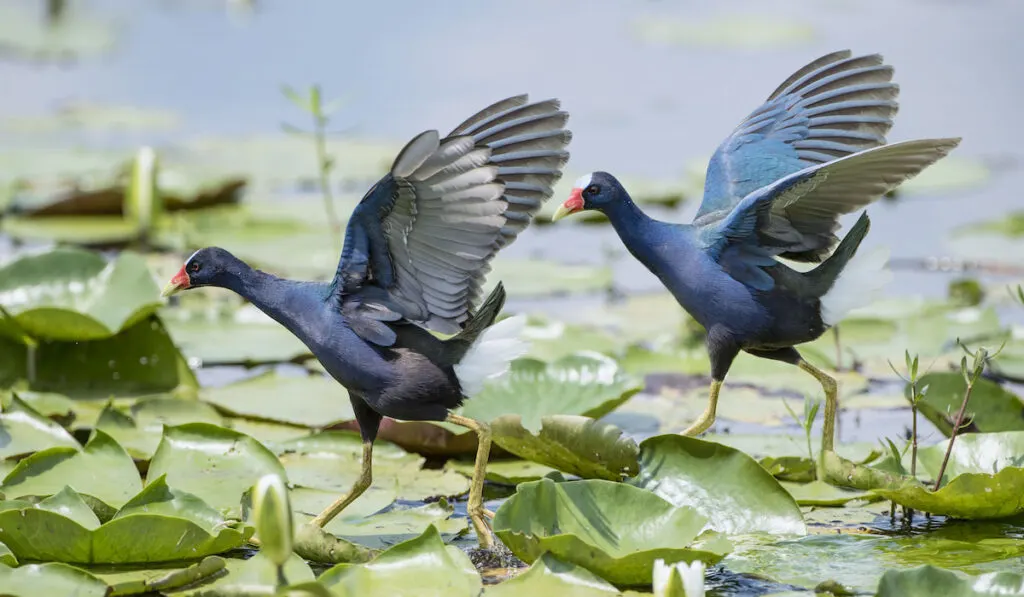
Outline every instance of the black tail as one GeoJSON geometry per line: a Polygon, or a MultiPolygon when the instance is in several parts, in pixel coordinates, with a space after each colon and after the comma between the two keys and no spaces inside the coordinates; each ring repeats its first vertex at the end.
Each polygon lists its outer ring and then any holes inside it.
{"type": "Polygon", "coordinates": [[[458,363],[483,331],[492,325],[503,308],[506,298],[506,292],[500,281],[494,289],[465,324],[463,328],[459,333],[445,341],[445,361],[449,364],[458,363]]]}
{"type": "Polygon", "coordinates": [[[832,254],[819,266],[807,273],[807,277],[815,294],[819,297],[825,294],[832,287],[839,275],[856,252],[870,228],[870,220],[865,210],[857,221],[832,254]]]}

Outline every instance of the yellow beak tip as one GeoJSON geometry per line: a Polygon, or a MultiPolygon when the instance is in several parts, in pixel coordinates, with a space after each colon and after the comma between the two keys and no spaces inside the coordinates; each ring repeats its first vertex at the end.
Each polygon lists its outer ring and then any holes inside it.
{"type": "Polygon", "coordinates": [[[562,205],[554,213],[551,218],[551,222],[556,222],[561,219],[574,212],[562,205]]]}
{"type": "Polygon", "coordinates": [[[161,297],[166,298],[177,293],[181,290],[181,287],[173,283],[169,283],[161,290],[161,297]]]}

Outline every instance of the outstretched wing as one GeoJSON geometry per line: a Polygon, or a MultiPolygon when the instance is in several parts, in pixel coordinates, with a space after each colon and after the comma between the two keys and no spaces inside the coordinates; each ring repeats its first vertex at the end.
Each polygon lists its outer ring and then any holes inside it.
{"type": "Polygon", "coordinates": [[[852,57],[849,50],[826,55],[805,66],[791,76],[771,94],[764,104],[752,112],[716,150],[707,168],[704,195],[697,217],[721,210],[729,210],[750,193],[794,172],[884,144],[898,107],[898,86],[892,82],[893,69],[878,55],[852,57]]]}
{"type": "Polygon", "coordinates": [[[959,144],[960,138],[915,140],[877,147],[791,174],[746,196],[731,212],[710,214],[695,221],[707,250],[735,279],[764,291],[772,286],[772,279],[759,268],[774,263],[773,256],[812,255],[819,262],[838,241],[834,233],[839,228],[838,217],[861,209],[897,187],[946,155],[959,144]]]}
{"type": "MultiPolygon", "coordinates": [[[[345,245],[334,282],[335,291],[349,304],[346,309],[366,310],[378,322],[394,313],[439,332],[457,333],[481,297],[481,287],[493,256],[528,226],[532,217],[550,196],[568,158],[567,146],[572,134],[564,128],[569,116],[555,99],[529,104],[526,94],[499,101],[471,117],[442,139],[436,131],[427,131],[413,138],[398,155],[390,171],[361,200],[348,224],[345,245]]],[[[388,344],[385,326],[375,326],[380,333],[370,331],[362,337],[374,342],[388,344]]]]}

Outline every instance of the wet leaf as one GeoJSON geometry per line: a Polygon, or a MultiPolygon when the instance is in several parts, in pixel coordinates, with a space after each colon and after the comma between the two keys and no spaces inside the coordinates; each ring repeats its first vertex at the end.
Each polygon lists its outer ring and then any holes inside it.
{"type": "Polygon", "coordinates": [[[317,375],[285,376],[272,372],[267,373],[232,384],[202,390],[201,395],[205,401],[232,415],[286,423],[314,428],[322,428],[341,421],[351,420],[355,418],[347,392],[344,387],[331,378],[317,375]]]}
{"type": "Polygon", "coordinates": [[[748,455],[727,446],[678,435],[662,435],[646,439],[640,446],[640,473],[629,483],[650,491],[677,506],[689,506],[708,519],[708,527],[726,534],[762,532],[781,534],[806,534],[807,530],[797,503],[770,474],[748,455]]]}
{"type": "Polygon", "coordinates": [[[430,526],[422,535],[391,547],[369,563],[357,565],[339,564],[320,576],[319,581],[330,588],[334,595],[358,595],[362,597],[389,597],[399,594],[415,594],[419,597],[478,597],[482,587],[482,581],[468,557],[456,547],[444,545],[438,530],[430,526]]]}
{"type": "Polygon", "coordinates": [[[571,265],[540,259],[499,259],[494,260],[493,270],[488,276],[482,292],[487,293],[500,281],[506,285],[510,297],[538,297],[542,296],[594,292],[610,288],[613,276],[610,268],[590,265],[571,265]]]}
{"type": "MultiPolygon", "coordinates": [[[[525,460],[493,460],[488,463],[486,471],[486,478],[489,482],[510,485],[517,485],[524,482],[534,481],[547,475],[555,470],[545,465],[525,460]]],[[[469,461],[461,461],[449,460],[445,465],[447,469],[456,471],[467,478],[472,476],[474,469],[474,463],[469,461]]]]}
{"type": "Polygon", "coordinates": [[[141,479],[132,459],[118,443],[103,431],[97,429],[83,450],[70,447],[54,447],[36,453],[21,461],[4,479],[0,487],[9,500],[33,496],[48,496],[58,493],[66,486],[75,489],[78,493],[98,499],[112,510],[118,509],[142,489],[141,479]]]}
{"type": "Polygon", "coordinates": [[[238,432],[206,423],[192,423],[178,426],[165,428],[163,437],[150,463],[147,480],[166,475],[169,485],[196,495],[215,508],[234,518],[241,518],[241,498],[263,474],[273,473],[287,479],[284,469],[273,454],[257,441],[238,432]]]}
{"type": "Polygon", "coordinates": [[[965,578],[950,571],[926,565],[916,569],[901,571],[890,570],[885,572],[879,583],[877,597],[943,597],[1024,596],[1024,578],[1019,574],[1008,572],[989,573],[976,577],[965,578]]]}
{"type": "Polygon", "coordinates": [[[149,460],[155,452],[161,439],[164,426],[174,426],[189,423],[201,422],[217,425],[223,423],[223,419],[212,406],[200,401],[168,397],[157,397],[138,400],[129,408],[129,415],[110,405],[101,412],[96,423],[96,428],[107,433],[121,444],[134,459],[149,460]]]}
{"type": "Polygon", "coordinates": [[[528,570],[510,580],[489,588],[485,592],[486,597],[517,597],[523,595],[557,595],[561,597],[584,597],[615,596],[620,594],[617,589],[586,569],[571,563],[564,562],[549,554],[542,554],[528,570]]]}
{"type": "MultiPolygon", "coordinates": [[[[955,440],[944,475],[944,483],[950,479],[966,473],[993,474],[1008,468],[1024,468],[1024,431],[1008,431],[1006,432],[960,434],[955,440]]],[[[934,479],[938,474],[949,440],[946,440],[938,444],[921,448],[918,453],[919,462],[922,468],[934,479]]]]}
{"type": "Polygon", "coordinates": [[[907,479],[901,486],[873,489],[872,493],[918,511],[972,520],[1008,518],[1024,513],[1024,502],[1019,497],[1024,494],[1024,468],[1004,468],[996,474],[964,473],[954,478],[947,484],[934,492],[914,479],[907,479]]]}
{"type": "MultiPolygon", "coordinates": [[[[291,361],[309,354],[309,350],[300,340],[277,323],[251,306],[247,306],[230,315],[216,315],[211,317],[208,313],[178,310],[166,316],[166,325],[176,343],[185,354],[204,363],[238,363],[247,364],[291,361]]],[[[272,373],[265,377],[277,378],[272,373]]]]}
{"type": "Polygon", "coordinates": [[[464,517],[455,517],[453,506],[444,499],[419,506],[410,506],[395,504],[390,510],[361,518],[346,517],[336,523],[329,524],[328,529],[335,534],[348,538],[370,548],[384,548],[423,533],[429,527],[434,527],[441,534],[449,537],[464,532],[468,525],[468,519],[464,517]]]}
{"type": "Polygon", "coordinates": [[[0,565],[8,566],[12,567],[17,566],[17,560],[13,554],[7,546],[0,541],[0,565]]]}
{"type": "Polygon", "coordinates": [[[23,402],[15,394],[0,410],[0,458],[24,455],[51,448],[79,449],[80,445],[59,425],[41,415],[23,402]]]}
{"type": "Polygon", "coordinates": [[[528,563],[534,562],[546,551],[560,559],[580,566],[618,586],[645,586],[651,583],[654,559],[662,559],[669,563],[700,560],[708,564],[716,563],[730,548],[729,542],[714,532],[702,533],[708,520],[691,507],[676,507],[652,493],[629,485],[601,480],[587,480],[558,483],[545,479],[540,481],[519,485],[517,493],[500,506],[494,521],[494,531],[516,556],[528,563]]]}
{"type": "MultiPolygon", "coordinates": [[[[969,420],[975,430],[983,432],[1024,431],[1024,402],[1017,395],[1000,385],[982,377],[974,386],[971,399],[968,405],[969,420]]],[[[919,387],[928,386],[928,391],[919,403],[919,410],[941,431],[949,437],[966,389],[966,384],[960,372],[927,373],[919,380],[919,387]]],[[[909,396],[909,384],[905,389],[905,396],[909,396]]]]}
{"type": "Polygon", "coordinates": [[[40,218],[21,216],[9,216],[0,221],[0,232],[14,239],[24,242],[54,242],[71,245],[100,248],[115,246],[127,246],[141,238],[140,230],[135,222],[118,216],[97,216],[79,217],[59,216],[40,218]]]}
{"type": "MultiPolygon", "coordinates": [[[[486,384],[483,390],[466,402],[459,412],[465,416],[490,423],[505,415],[518,415],[524,427],[535,432],[540,428],[542,418],[549,415],[581,415],[586,417],[599,418],[612,411],[642,388],[642,381],[622,372],[612,358],[596,353],[586,352],[568,356],[551,363],[525,358],[514,361],[509,373],[496,381],[486,384]]],[[[459,432],[467,432],[463,428],[448,424],[447,428],[459,432]]]]}
{"type": "Polygon", "coordinates": [[[34,506],[25,502],[5,502],[0,511],[0,538],[20,560],[53,560],[74,563],[136,563],[172,561],[218,553],[240,546],[249,533],[233,524],[227,524],[219,514],[195,496],[168,488],[162,477],[153,482],[132,499],[109,521],[102,525],[75,490],[67,488],[34,506]]]}
{"type": "Polygon", "coordinates": [[[495,443],[516,456],[584,478],[595,478],[617,481],[635,474],[638,470],[638,449],[634,441],[613,425],[599,422],[584,416],[559,415],[544,417],[539,432],[534,434],[522,426],[518,416],[502,416],[492,423],[493,439],[495,443]]]}
{"type": "Polygon", "coordinates": [[[869,499],[871,495],[867,492],[840,488],[821,481],[815,480],[807,483],[781,482],[782,486],[800,506],[822,506],[826,507],[841,506],[855,500],[869,499]]]}
{"type": "MultiPolygon", "coordinates": [[[[180,592],[176,591],[172,594],[184,596],[195,595],[200,596],[211,592],[218,595],[251,595],[262,590],[270,595],[277,586],[277,567],[261,552],[246,560],[226,559],[226,572],[213,581],[180,592]]],[[[298,556],[293,553],[284,565],[284,577],[289,584],[312,582],[315,578],[308,564],[298,556]]]]}
{"type": "Polygon", "coordinates": [[[72,595],[76,597],[106,597],[108,589],[107,584],[86,571],[61,563],[27,564],[14,569],[0,563],[0,584],[3,588],[4,595],[15,597],[34,597],[43,595],[52,596],[72,595]]]}
{"type": "Polygon", "coordinates": [[[53,340],[77,341],[106,339],[145,319],[161,305],[158,290],[143,259],[134,253],[121,253],[115,261],[107,262],[100,254],[74,249],[56,249],[46,253],[24,256],[0,268],[0,302],[21,328],[34,338],[53,340]]]}

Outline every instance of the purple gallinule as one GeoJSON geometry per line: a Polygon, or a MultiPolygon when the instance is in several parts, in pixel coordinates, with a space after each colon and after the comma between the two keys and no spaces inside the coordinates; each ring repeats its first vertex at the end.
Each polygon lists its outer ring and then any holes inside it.
{"type": "Polygon", "coordinates": [[[500,283],[481,305],[481,288],[492,257],[524,230],[561,177],[571,133],[564,128],[569,116],[555,99],[530,104],[525,94],[500,101],[475,114],[442,139],[434,129],[417,135],[400,151],[389,172],[368,191],[351,215],[337,272],[330,283],[286,280],[252,268],[222,248],[204,248],[192,255],[163,291],[165,295],[200,286],[226,287],[247,299],[301,339],[331,375],[348,390],[363,441],[362,474],[350,490],[311,521],[321,529],[372,484],[372,447],[383,416],[404,420],[446,421],[474,430],[479,442],[467,509],[482,546],[489,547],[493,540],[485,524],[482,497],[484,471],[491,443],[489,425],[450,412],[479,390],[485,380],[507,372],[510,361],[524,352],[525,344],[517,337],[525,322],[520,316],[493,324],[504,303],[505,291],[500,283]],[[427,329],[455,336],[442,340],[427,329]]]}
{"type": "Polygon", "coordinates": [[[685,310],[704,326],[711,365],[710,398],[704,414],[683,434],[698,435],[714,422],[720,388],[738,352],[794,364],[817,379],[826,395],[821,453],[833,451],[837,395],[837,381],[802,358],[794,346],[816,339],[851,310],[866,303],[889,276],[883,256],[855,256],[870,225],[864,212],[834,252],[839,217],[865,207],[941,158],[958,145],[959,138],[915,140],[887,145],[885,138],[897,109],[898,86],[892,82],[892,68],[878,55],[854,57],[847,50],[820,57],[791,76],[718,147],[707,168],[703,200],[693,222],[687,225],[658,221],[643,214],[613,175],[598,171],[580,178],[552,220],[580,210],[599,210],[607,216],[629,252],[659,278],[685,310]],[[822,264],[807,272],[798,272],[775,258],[822,264]]]}

